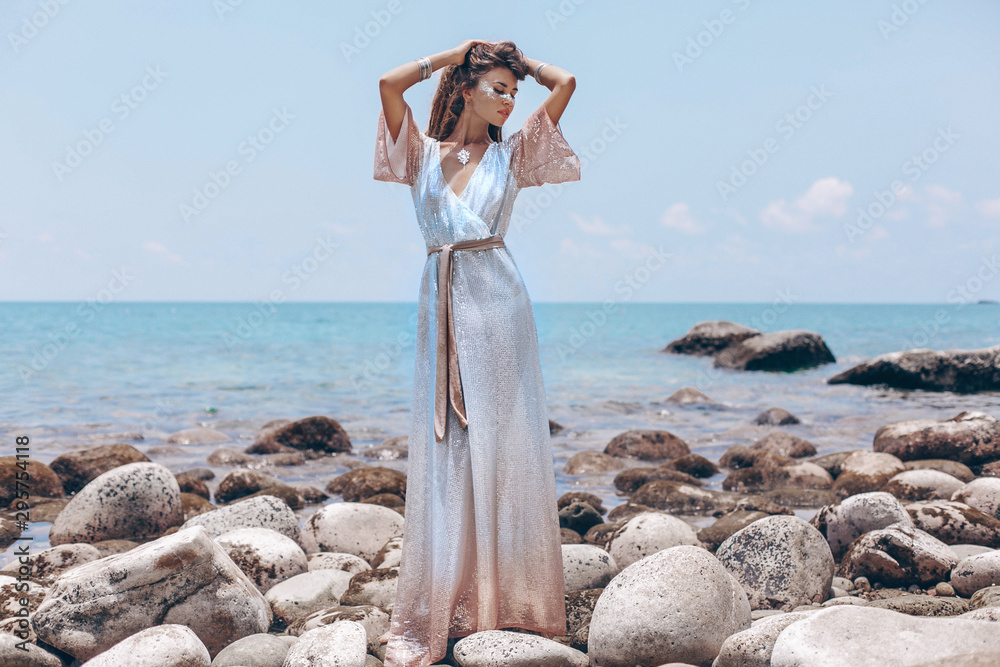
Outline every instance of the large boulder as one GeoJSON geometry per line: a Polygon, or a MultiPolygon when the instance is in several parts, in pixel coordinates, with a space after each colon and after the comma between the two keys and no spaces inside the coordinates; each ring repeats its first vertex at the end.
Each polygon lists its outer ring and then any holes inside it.
{"type": "Polygon", "coordinates": [[[620,569],[658,551],[680,545],[701,545],[693,528],[679,518],[661,512],[643,512],[629,519],[610,536],[607,551],[620,569]]]}
{"type": "Polygon", "coordinates": [[[771,654],[771,667],[849,667],[890,665],[897,667],[959,666],[974,664],[960,662],[963,657],[977,652],[1000,651],[1000,634],[995,623],[954,618],[934,618],[914,616],[872,607],[847,605],[829,608],[812,613],[785,628],[778,636],[771,654]]]}
{"type": "Polygon", "coordinates": [[[805,330],[788,330],[766,333],[745,339],[726,348],[716,355],[713,363],[714,367],[738,370],[793,371],[835,362],[835,358],[819,334],[805,330]]]}
{"type": "Polygon", "coordinates": [[[142,539],[161,536],[170,528],[183,522],[181,491],[172,472],[158,463],[138,462],[116,467],[96,477],[74,496],[56,518],[50,530],[49,541],[54,545],[78,542],[95,542],[114,539],[142,539]]]}
{"type": "Polygon", "coordinates": [[[958,561],[954,552],[944,543],[923,531],[905,524],[893,524],[884,528],[867,532],[852,543],[841,561],[838,571],[838,575],[852,580],[863,575],[872,583],[878,582],[888,586],[907,586],[913,584],[929,585],[946,580],[948,574],[958,561]]]}
{"type": "Polygon", "coordinates": [[[697,323],[682,337],[669,342],[662,351],[677,354],[687,354],[701,356],[711,356],[731,345],[761,334],[759,330],[750,328],[730,321],[706,321],[697,323]]]}
{"type": "Polygon", "coordinates": [[[950,391],[958,393],[1000,390],[1000,344],[989,348],[974,350],[957,350],[939,351],[923,348],[884,354],[837,374],[826,381],[830,384],[847,383],[862,385],[882,385],[903,389],[920,389],[932,391],[950,391]]]}
{"type": "Polygon", "coordinates": [[[379,552],[389,539],[403,534],[404,517],[394,510],[374,504],[366,503],[341,502],[326,505],[307,519],[302,532],[302,544],[307,554],[324,551],[354,554],[370,562],[379,552]]]}
{"type": "Polygon", "coordinates": [[[742,585],[753,609],[780,609],[789,611],[798,606],[826,600],[829,596],[834,570],[834,560],[827,542],[817,529],[805,521],[795,516],[770,516],[756,521],[735,533],[720,545],[716,552],[717,557],[742,585]]]}
{"type": "Polygon", "coordinates": [[[311,416],[275,428],[263,430],[255,442],[247,449],[247,453],[257,453],[266,454],[292,450],[302,450],[328,454],[352,452],[352,445],[349,436],[338,421],[324,416],[311,416]]]}
{"type": "Polygon", "coordinates": [[[925,419],[896,422],[884,425],[876,431],[873,444],[874,451],[892,454],[902,460],[935,459],[946,459],[968,464],[986,463],[1000,459],[1000,421],[985,413],[976,411],[964,411],[951,418],[942,420],[925,419]]]}
{"type": "Polygon", "coordinates": [[[834,557],[839,559],[854,540],[867,532],[885,527],[898,522],[912,527],[912,520],[902,504],[890,494],[883,492],[869,492],[850,496],[837,504],[822,507],[810,521],[826,538],[834,557]]]}
{"type": "Polygon", "coordinates": [[[672,662],[681,662],[697,665],[710,665],[727,637],[750,627],[751,611],[744,591],[717,559],[701,547],[682,545],[657,552],[630,565],[613,578],[597,600],[589,625],[588,653],[592,662],[607,667],[633,667],[637,664],[656,665],[672,662]]]}
{"type": "Polygon", "coordinates": [[[101,474],[122,465],[139,462],[150,462],[149,458],[130,444],[124,443],[113,443],[84,450],[65,453],[53,460],[49,467],[60,477],[64,489],[67,494],[72,494],[77,492],[101,474]]]}
{"type": "Polygon", "coordinates": [[[89,659],[137,632],[162,624],[178,624],[190,627],[214,656],[226,645],[244,636],[267,631],[271,621],[270,607],[255,586],[202,527],[192,527],[163,537],[130,550],[76,567],[58,578],[32,618],[32,625],[39,639],[81,660],[89,659]]]}

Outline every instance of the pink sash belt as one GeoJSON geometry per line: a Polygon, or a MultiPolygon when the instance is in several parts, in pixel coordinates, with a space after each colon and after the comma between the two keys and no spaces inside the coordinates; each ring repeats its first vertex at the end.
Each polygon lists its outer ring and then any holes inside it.
{"type": "Polygon", "coordinates": [[[449,401],[463,429],[468,423],[466,415],[460,375],[453,316],[452,293],[452,271],[451,252],[458,250],[477,250],[506,246],[501,236],[493,236],[482,239],[475,239],[428,248],[427,255],[441,251],[438,263],[438,295],[436,325],[437,332],[436,343],[436,370],[434,428],[436,442],[444,439],[447,410],[449,401]]]}

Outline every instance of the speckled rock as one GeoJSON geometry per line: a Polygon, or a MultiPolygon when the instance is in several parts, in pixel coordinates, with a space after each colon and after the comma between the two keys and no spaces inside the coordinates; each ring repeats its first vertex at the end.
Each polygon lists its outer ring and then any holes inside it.
{"type": "Polygon", "coordinates": [[[286,628],[287,635],[299,636],[310,630],[340,621],[349,620],[359,623],[366,630],[369,653],[374,653],[379,650],[381,636],[389,630],[390,624],[390,614],[375,605],[360,605],[356,606],[338,605],[312,613],[307,616],[298,618],[286,628]]]}
{"type": "Polygon", "coordinates": [[[353,621],[345,620],[317,628],[304,633],[289,649],[282,667],[366,667],[367,644],[365,628],[353,621]]]}
{"type": "Polygon", "coordinates": [[[991,551],[991,552],[966,558],[960,561],[952,571],[950,582],[956,591],[961,595],[968,597],[972,596],[976,591],[992,586],[1000,586],[1000,551],[991,551]]]}
{"type": "Polygon", "coordinates": [[[694,529],[684,521],[668,514],[656,512],[644,512],[630,518],[610,536],[607,549],[619,569],[623,568],[651,554],[674,546],[685,545],[701,546],[694,529]]]}
{"type": "Polygon", "coordinates": [[[330,552],[315,552],[317,553],[307,554],[308,568],[311,571],[321,569],[337,569],[354,574],[362,571],[371,570],[372,566],[365,560],[353,554],[330,552]]]}
{"type": "Polygon", "coordinates": [[[810,521],[826,538],[835,558],[840,558],[851,542],[865,533],[897,523],[912,527],[912,520],[902,504],[890,494],[882,492],[869,492],[850,496],[838,504],[822,507],[810,521]]]}
{"type": "Polygon", "coordinates": [[[1000,548],[1000,520],[965,504],[953,501],[938,500],[907,504],[906,508],[913,520],[915,526],[936,537],[947,544],[976,544],[993,548],[1000,548]]]}
{"type": "Polygon", "coordinates": [[[267,603],[253,584],[201,527],[191,527],[142,545],[125,553],[111,556],[76,567],[58,578],[33,618],[33,627],[41,640],[82,660],[106,650],[129,635],[156,625],[177,623],[193,629],[212,655],[240,637],[266,631],[272,618],[267,603]]]}
{"type": "Polygon", "coordinates": [[[603,523],[603,519],[598,511],[587,502],[578,501],[569,504],[559,509],[558,515],[560,527],[569,529],[581,535],[585,535],[589,529],[595,525],[603,523]]]}
{"type": "Polygon", "coordinates": [[[565,588],[566,592],[598,588],[603,588],[620,570],[621,566],[608,551],[594,545],[584,544],[563,544],[562,548],[563,566],[565,588]]]}
{"type": "Polygon", "coordinates": [[[692,486],[701,487],[704,482],[692,476],[665,466],[657,467],[634,467],[623,470],[614,476],[613,483],[616,489],[625,494],[632,494],[648,482],[663,480],[684,483],[692,486]]]}
{"type": "Polygon", "coordinates": [[[405,499],[406,495],[406,475],[397,469],[381,466],[368,466],[351,470],[336,477],[328,483],[325,490],[332,495],[341,495],[344,501],[351,502],[358,502],[382,493],[391,493],[405,499]]]}
{"type": "Polygon", "coordinates": [[[125,665],[132,667],[209,667],[211,660],[208,650],[195,633],[187,626],[176,624],[164,624],[146,629],[124,639],[116,645],[87,661],[87,667],[121,667],[125,665]]]}
{"type": "Polygon", "coordinates": [[[669,342],[662,351],[677,354],[687,354],[701,356],[711,356],[731,345],[761,334],[759,330],[726,320],[698,322],[682,337],[669,342]]]}
{"type": "Polygon", "coordinates": [[[720,545],[716,554],[723,565],[735,576],[746,592],[752,608],[776,608],[789,611],[800,605],[824,601],[828,598],[834,572],[834,560],[826,541],[817,529],[796,516],[772,516],[761,519],[738,531],[720,545]]]}
{"type": "Polygon", "coordinates": [[[905,470],[922,470],[926,469],[935,470],[949,474],[966,484],[976,478],[976,476],[969,467],[964,464],[958,462],[945,459],[921,459],[917,460],[904,461],[905,470]]]}
{"type": "Polygon", "coordinates": [[[906,469],[900,459],[889,454],[859,450],[852,453],[844,459],[840,466],[841,471],[834,484],[834,490],[841,499],[855,494],[881,490],[892,477],[906,469]]]}
{"type": "Polygon", "coordinates": [[[387,568],[399,566],[401,561],[402,549],[402,535],[389,539],[382,548],[371,561],[372,568],[387,568]]]}
{"type": "Polygon", "coordinates": [[[984,463],[1000,459],[1000,421],[985,413],[977,411],[964,411],[951,418],[943,420],[926,419],[902,421],[881,426],[875,433],[873,447],[874,451],[890,453],[903,460],[922,459],[948,459],[967,464],[984,463]]]}
{"type": "Polygon", "coordinates": [[[285,502],[273,496],[264,495],[239,501],[227,506],[188,519],[181,527],[203,526],[211,536],[215,537],[240,528],[266,528],[281,533],[302,545],[298,519],[285,502]]]}
{"type": "Polygon", "coordinates": [[[172,444],[186,445],[195,444],[206,444],[232,441],[233,438],[221,432],[211,428],[203,427],[197,427],[193,428],[185,429],[173,433],[167,437],[166,442],[172,444]]]}
{"type": "Polygon", "coordinates": [[[588,654],[592,661],[605,667],[633,667],[637,664],[654,665],[676,661],[709,666],[727,637],[750,627],[750,606],[741,587],[714,556],[699,547],[681,545],[655,553],[625,568],[611,581],[597,600],[589,626],[588,654]]]}
{"type": "Polygon", "coordinates": [[[691,453],[665,463],[659,467],[676,470],[687,474],[697,478],[708,478],[718,474],[719,470],[716,465],[701,455],[691,453]]]}
{"type": "Polygon", "coordinates": [[[994,517],[1000,519],[1000,478],[992,477],[983,477],[969,482],[954,492],[950,499],[968,505],[994,517]]]}
{"type": "Polygon", "coordinates": [[[711,667],[771,667],[771,653],[775,642],[780,632],[793,623],[807,616],[807,612],[789,612],[770,616],[753,623],[750,628],[730,636],[725,640],[718,655],[711,667]]]}
{"type": "Polygon", "coordinates": [[[830,474],[819,465],[805,461],[782,466],[752,467],[735,470],[722,482],[723,489],[728,491],[749,492],[782,488],[797,489],[830,489],[833,485],[834,481],[830,474]]]}
{"type": "Polygon", "coordinates": [[[654,480],[643,485],[629,499],[630,503],[637,504],[672,513],[683,514],[692,514],[710,512],[719,509],[725,509],[734,507],[740,495],[702,488],[681,482],[662,480],[654,480]]]}
{"type": "Polygon", "coordinates": [[[46,650],[39,647],[33,643],[20,644],[22,640],[12,634],[0,633],[0,665],[7,667],[63,667],[63,662],[55,655],[46,650]]]}
{"type": "Polygon", "coordinates": [[[288,642],[276,636],[265,633],[260,633],[244,637],[230,644],[219,653],[211,663],[211,667],[281,667],[283,663],[289,648],[288,642]]]}
{"type": "Polygon", "coordinates": [[[374,605],[391,612],[395,601],[399,572],[399,567],[392,567],[388,568],[377,568],[356,574],[350,579],[350,584],[341,597],[341,604],[354,606],[367,605],[374,605]]]}
{"type": "MultiPolygon", "coordinates": [[[[31,570],[28,576],[32,582],[46,586],[50,584],[62,573],[79,565],[96,560],[102,557],[101,552],[90,544],[81,543],[56,546],[31,554],[29,563],[31,570]]],[[[16,558],[1,569],[0,573],[17,577],[22,564],[16,558]]],[[[21,571],[22,577],[25,572],[21,571]]]]}
{"type": "Polygon", "coordinates": [[[915,501],[934,499],[950,499],[953,494],[965,485],[960,480],[946,473],[934,470],[905,470],[891,478],[886,485],[883,490],[902,500],[915,501]]]}
{"type": "Polygon", "coordinates": [[[149,458],[130,444],[124,443],[115,443],[77,451],[69,452],[59,456],[51,462],[50,467],[60,478],[65,493],[70,494],[75,493],[101,474],[121,465],[138,462],[150,462],[149,458]]]}
{"type": "Polygon", "coordinates": [[[817,452],[815,446],[806,440],[782,431],[775,431],[756,441],[749,449],[756,450],[765,450],[772,451],[780,455],[795,458],[814,456],[817,452]]]}
{"type": "Polygon", "coordinates": [[[838,569],[838,575],[854,580],[858,577],[865,577],[872,583],[879,582],[888,586],[904,586],[916,583],[927,585],[946,580],[948,574],[957,563],[955,555],[945,543],[918,529],[898,523],[884,528],[867,532],[851,544],[838,569]]]}
{"type": "Polygon", "coordinates": [[[317,570],[292,576],[273,586],[266,592],[265,597],[271,606],[276,624],[280,626],[288,625],[295,620],[313,613],[339,604],[341,596],[348,588],[353,575],[341,570],[317,570]]]}
{"type": "Polygon", "coordinates": [[[137,462],[120,466],[99,475],[76,494],[56,518],[51,528],[49,538],[53,546],[77,542],[93,542],[112,539],[139,539],[161,536],[168,528],[181,524],[183,519],[180,489],[172,473],[164,466],[154,463],[137,462]]]}
{"type": "Polygon", "coordinates": [[[759,519],[770,516],[768,513],[751,510],[738,510],[724,515],[711,525],[700,530],[697,535],[704,546],[714,552],[719,545],[740,529],[744,528],[759,519]]]}
{"type": "Polygon", "coordinates": [[[538,636],[501,629],[477,632],[460,639],[454,646],[452,654],[462,667],[588,667],[588,658],[586,654],[555,641],[538,636]]]}
{"type": "Polygon", "coordinates": [[[978,650],[1000,650],[1000,634],[993,623],[954,618],[930,618],[913,616],[867,606],[841,606],[819,610],[790,625],[779,634],[772,652],[771,667],[857,667],[863,665],[892,665],[896,667],[918,667],[934,665],[955,665],[953,658],[978,650]]]}
{"type": "Polygon", "coordinates": [[[302,532],[302,543],[306,552],[330,551],[354,554],[370,562],[389,539],[403,534],[404,518],[396,511],[374,504],[346,502],[328,504],[307,519],[302,532]]]}
{"type": "Polygon", "coordinates": [[[574,453],[566,463],[564,469],[565,474],[570,475],[602,474],[621,470],[627,466],[628,462],[619,457],[612,456],[597,450],[585,450],[574,453]]]}
{"type": "Polygon", "coordinates": [[[292,539],[275,531],[262,528],[242,528],[224,534],[215,539],[262,593],[266,593],[272,586],[293,576],[308,571],[308,561],[302,548],[292,539]]]}
{"type": "Polygon", "coordinates": [[[969,601],[959,598],[916,594],[868,601],[868,606],[878,608],[887,609],[914,616],[934,616],[947,617],[960,615],[970,610],[969,601]]]}
{"type": "Polygon", "coordinates": [[[614,437],[605,448],[604,452],[609,455],[619,457],[632,457],[644,460],[654,460],[675,459],[690,453],[690,449],[685,441],[667,430],[649,430],[637,429],[627,431],[614,437]]]}
{"type": "Polygon", "coordinates": [[[24,581],[19,582],[14,576],[0,575],[0,619],[9,618],[21,613],[22,603],[26,601],[30,614],[34,612],[47,594],[48,588],[41,585],[29,585],[27,590],[18,590],[19,587],[23,589],[25,585],[24,581]]]}

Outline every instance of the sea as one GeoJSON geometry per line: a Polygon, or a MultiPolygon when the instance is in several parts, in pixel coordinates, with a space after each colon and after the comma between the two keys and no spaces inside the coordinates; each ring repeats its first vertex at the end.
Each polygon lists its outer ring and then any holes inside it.
{"type": "MultiPolygon", "coordinates": [[[[229,470],[207,465],[208,454],[222,446],[242,448],[252,443],[261,426],[272,420],[324,415],[341,422],[361,460],[406,471],[406,460],[373,461],[360,454],[391,436],[408,434],[413,376],[417,307],[416,303],[305,303],[93,302],[0,302],[0,455],[13,455],[16,437],[29,437],[31,459],[47,463],[66,451],[125,441],[173,471],[209,466],[217,476],[211,487],[229,470]],[[178,446],[165,443],[170,433],[197,426],[214,428],[231,437],[232,443],[178,446]]],[[[826,383],[827,378],[883,353],[917,348],[976,349],[1000,344],[1000,305],[993,303],[897,304],[809,304],[777,299],[771,303],[533,303],[549,417],[564,427],[551,440],[558,494],[580,489],[599,495],[608,509],[625,502],[612,485],[614,474],[567,476],[565,462],[582,449],[602,450],[615,435],[630,429],[664,429],[685,440],[693,451],[716,461],[732,444],[750,444],[777,427],[754,426],[754,417],[769,407],[782,407],[802,421],[780,428],[814,443],[820,453],[871,447],[875,431],[884,424],[911,419],[945,419],[970,409],[1000,417],[1000,392],[961,394],[826,383]],[[837,361],[794,373],[714,369],[711,358],[664,353],[664,346],[706,320],[727,320],[767,332],[802,328],[821,335],[837,361]],[[694,387],[714,400],[713,405],[676,405],[665,400],[681,387],[694,387]]],[[[347,469],[321,459],[267,471],[287,483],[304,482],[320,488],[347,469]]],[[[49,523],[32,523],[33,551],[47,547],[49,523]]],[[[721,488],[722,474],[706,481],[709,488],[721,488]]],[[[309,505],[298,513],[304,518],[318,509],[309,505]]]]}

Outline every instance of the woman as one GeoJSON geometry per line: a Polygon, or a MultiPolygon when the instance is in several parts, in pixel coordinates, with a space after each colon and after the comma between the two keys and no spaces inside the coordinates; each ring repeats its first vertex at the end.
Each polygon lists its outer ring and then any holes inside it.
{"type": "Polygon", "coordinates": [[[387,634],[386,667],[424,667],[446,656],[449,638],[497,628],[520,627],[550,637],[566,633],[561,544],[547,415],[533,311],[518,269],[503,242],[518,191],[525,187],[580,179],[580,163],[556,125],[575,88],[575,77],[558,67],[525,58],[513,43],[467,40],[458,47],[402,65],[383,75],[379,82],[382,103],[375,152],[374,179],[409,184],[428,254],[420,285],[404,534],[396,599],[387,634]],[[502,139],[502,127],[514,108],[518,84],[529,74],[552,92],[512,136],[502,139]],[[428,133],[420,132],[401,93],[445,66],[433,102],[428,133]]]}

